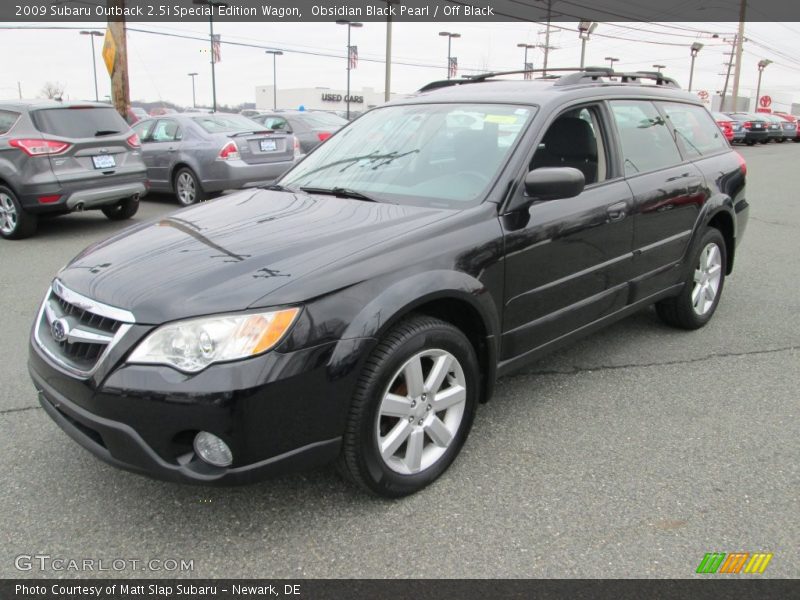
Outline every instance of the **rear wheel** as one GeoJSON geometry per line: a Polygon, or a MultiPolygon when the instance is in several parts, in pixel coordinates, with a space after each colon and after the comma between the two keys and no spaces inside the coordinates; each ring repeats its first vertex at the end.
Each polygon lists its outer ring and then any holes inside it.
{"type": "Polygon", "coordinates": [[[712,228],[708,228],[695,248],[692,261],[693,269],[682,290],[678,296],[661,301],[656,304],[657,315],[666,323],[676,327],[687,329],[697,329],[705,325],[712,317],[718,305],[725,281],[725,267],[727,259],[725,241],[719,230],[712,228]]]}
{"type": "Polygon", "coordinates": [[[418,491],[437,479],[451,464],[459,452],[471,428],[478,396],[478,365],[473,346],[462,332],[448,323],[426,316],[416,316],[402,322],[387,334],[367,360],[351,406],[338,467],[343,475],[373,493],[387,497],[401,497],[418,491]]]}
{"type": "Polygon", "coordinates": [[[746,144],[749,146],[753,146],[755,145],[755,141],[753,140],[746,140],[746,144]]]}
{"type": "Polygon", "coordinates": [[[101,208],[104,215],[109,219],[113,221],[119,221],[129,219],[137,213],[139,206],[139,199],[135,197],[131,197],[123,200],[113,205],[101,208]]]}
{"type": "Polygon", "coordinates": [[[0,186],[0,236],[6,239],[21,239],[32,236],[36,233],[38,222],[37,216],[24,210],[13,192],[8,188],[4,186],[0,186]]]}
{"type": "Polygon", "coordinates": [[[191,169],[187,168],[182,168],[175,174],[174,181],[174,189],[179,203],[184,206],[189,206],[198,202],[206,200],[207,196],[202,187],[197,177],[191,169]]]}

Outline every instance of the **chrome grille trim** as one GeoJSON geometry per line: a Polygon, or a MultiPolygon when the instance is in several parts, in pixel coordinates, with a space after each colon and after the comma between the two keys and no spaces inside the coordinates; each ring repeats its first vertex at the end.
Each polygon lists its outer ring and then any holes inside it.
{"type": "Polygon", "coordinates": [[[101,366],[111,350],[130,329],[136,321],[131,312],[98,302],[70,290],[56,279],[47,292],[40,308],[34,328],[34,339],[41,350],[53,363],[56,368],[78,378],[87,379],[93,376],[101,366]],[[96,358],[91,368],[82,369],[70,364],[66,356],[61,356],[46,345],[40,337],[40,331],[44,326],[49,330],[53,322],[59,319],[64,307],[60,300],[81,311],[79,321],[87,316],[90,324],[80,323],[69,329],[66,341],[71,344],[93,344],[106,346],[96,358]],[[107,324],[106,319],[112,321],[110,327],[113,331],[105,331],[92,326],[97,318],[97,325],[107,324]]]}

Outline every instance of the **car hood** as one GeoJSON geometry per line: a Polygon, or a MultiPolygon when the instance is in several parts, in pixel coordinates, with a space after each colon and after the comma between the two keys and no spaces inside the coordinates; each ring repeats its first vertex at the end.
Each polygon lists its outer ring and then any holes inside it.
{"type": "Polygon", "coordinates": [[[221,199],[198,205],[128,229],[113,237],[89,247],[65,267],[57,276],[65,286],[94,300],[131,311],[139,323],[156,324],[185,317],[246,309],[254,305],[268,306],[271,293],[315,271],[323,269],[372,246],[381,245],[448,216],[454,211],[264,190],[238,192],[221,199]]]}

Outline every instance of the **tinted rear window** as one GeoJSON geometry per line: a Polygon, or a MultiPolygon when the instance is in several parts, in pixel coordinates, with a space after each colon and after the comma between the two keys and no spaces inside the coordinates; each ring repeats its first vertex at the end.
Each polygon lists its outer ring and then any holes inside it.
{"type": "Polygon", "coordinates": [[[89,138],[126,132],[129,128],[128,124],[123,120],[113,107],[92,108],[61,108],[37,110],[30,114],[38,130],[45,133],[61,137],[74,138],[89,138]]]}
{"type": "Polygon", "coordinates": [[[234,132],[255,131],[262,130],[263,126],[248,118],[238,115],[222,115],[216,114],[191,117],[192,119],[208,133],[221,133],[234,132]]]}
{"type": "Polygon", "coordinates": [[[4,110],[0,110],[0,135],[7,133],[15,123],[19,117],[19,113],[4,110]]]}

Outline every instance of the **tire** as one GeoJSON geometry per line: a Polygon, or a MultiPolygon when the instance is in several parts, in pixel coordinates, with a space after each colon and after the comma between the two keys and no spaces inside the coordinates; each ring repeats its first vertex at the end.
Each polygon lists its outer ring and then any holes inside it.
{"type": "Polygon", "coordinates": [[[785,138],[779,138],[781,139],[776,139],[776,142],[779,143],[783,143],[785,140],[785,138]]]}
{"type": "Polygon", "coordinates": [[[746,140],[746,144],[749,146],[754,146],[756,142],[753,140],[746,140]]]}
{"type": "Polygon", "coordinates": [[[104,215],[109,219],[113,221],[119,221],[129,219],[137,213],[139,206],[139,199],[132,197],[123,200],[113,205],[107,206],[101,209],[104,215]]]}
{"type": "Polygon", "coordinates": [[[0,185],[0,235],[5,239],[14,240],[27,238],[35,234],[38,226],[38,216],[24,210],[13,191],[7,187],[0,185]]]}
{"type": "Polygon", "coordinates": [[[769,143],[771,141],[768,139],[764,139],[766,140],[760,140],[760,143],[765,145],[769,143]]]}
{"type": "Polygon", "coordinates": [[[479,394],[479,368],[474,349],[465,335],[449,323],[430,317],[417,315],[402,321],[383,338],[368,358],[358,382],[348,415],[342,450],[336,467],[344,477],[376,495],[392,498],[406,496],[422,489],[437,479],[452,463],[466,440],[473,421],[479,394]],[[447,373],[436,378],[437,369],[446,365],[447,373]],[[408,383],[405,373],[411,373],[412,383],[408,383]]]}
{"type": "Polygon", "coordinates": [[[178,170],[175,175],[173,181],[173,188],[179,203],[183,206],[189,206],[207,199],[207,195],[204,191],[196,175],[191,169],[185,167],[178,170]]]}
{"type": "Polygon", "coordinates": [[[718,305],[724,287],[727,256],[724,238],[718,229],[708,228],[693,251],[691,264],[693,268],[687,279],[684,287],[678,296],[660,301],[656,305],[657,314],[666,323],[675,327],[692,330],[702,327],[711,319],[718,305]],[[714,294],[709,299],[708,294],[714,294]]]}

